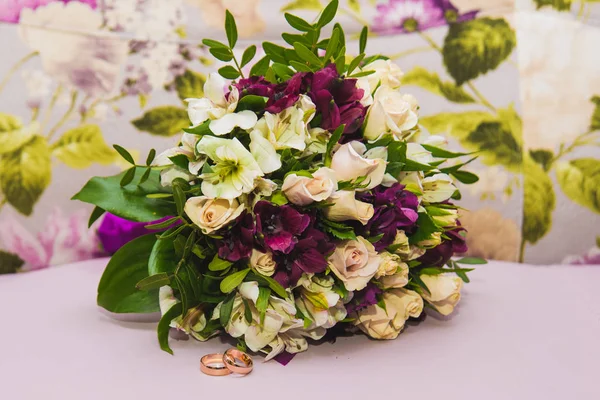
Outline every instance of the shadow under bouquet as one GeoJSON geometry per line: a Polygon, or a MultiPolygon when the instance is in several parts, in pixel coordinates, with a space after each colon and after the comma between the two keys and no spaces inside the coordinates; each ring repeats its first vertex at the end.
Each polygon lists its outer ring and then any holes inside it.
{"type": "Polygon", "coordinates": [[[113,313],[162,313],[157,332],[161,348],[169,353],[169,331],[174,328],[202,341],[222,333],[237,339],[240,348],[266,354],[268,360],[284,352],[293,354],[307,350],[309,340],[319,340],[333,327],[363,332],[374,339],[395,339],[409,318],[418,318],[427,306],[446,316],[455,309],[468,269],[458,265],[481,263],[474,258],[452,259],[453,254],[466,252],[465,233],[458,220],[458,207],[451,201],[461,199],[454,180],[472,184],[478,177],[462,169],[468,162],[452,161],[468,154],[447,151],[443,137],[427,135],[419,129],[417,99],[399,91],[403,72],[384,56],[366,56],[367,29],[362,29],[357,57],[346,56],[346,40],[341,25],[335,24],[328,39],[319,36],[336,14],[338,1],[332,1],[313,24],[289,13],[284,16],[297,33],[281,35],[290,47],[265,42],[262,46],[266,55],[253,64],[248,77],[243,73],[256,55],[256,46],[247,47],[239,60],[233,50],[238,39],[235,21],[227,11],[225,27],[228,43],[203,40],[213,56],[227,64],[206,79],[203,98],[187,99],[190,122],[178,146],[156,155],[152,149],[145,165],[137,165],[123,147],[114,147],[133,167],[118,176],[91,179],[73,199],[95,204],[91,223],[105,212],[136,222],[158,221],[145,226],[149,233],[126,244],[111,258],[98,287],[98,304],[113,313]]]}

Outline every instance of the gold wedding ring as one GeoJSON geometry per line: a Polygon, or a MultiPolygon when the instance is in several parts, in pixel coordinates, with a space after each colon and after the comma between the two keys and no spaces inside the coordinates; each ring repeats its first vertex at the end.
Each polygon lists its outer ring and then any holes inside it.
{"type": "Polygon", "coordinates": [[[203,373],[212,376],[222,376],[231,374],[231,370],[226,365],[224,361],[224,354],[214,353],[203,356],[200,361],[200,368],[203,373]]]}
{"type": "Polygon", "coordinates": [[[253,367],[253,362],[251,357],[247,354],[235,348],[231,348],[225,352],[225,353],[222,357],[222,361],[227,369],[232,372],[244,375],[248,374],[252,371],[253,367]]]}

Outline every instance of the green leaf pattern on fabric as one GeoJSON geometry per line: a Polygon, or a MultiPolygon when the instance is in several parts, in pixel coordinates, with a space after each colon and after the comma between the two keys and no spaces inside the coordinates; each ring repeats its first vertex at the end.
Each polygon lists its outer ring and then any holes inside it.
{"type": "Polygon", "coordinates": [[[560,163],[556,166],[556,171],[557,179],[562,190],[571,200],[591,210],[596,213],[600,213],[600,159],[584,158],[560,163]]]}

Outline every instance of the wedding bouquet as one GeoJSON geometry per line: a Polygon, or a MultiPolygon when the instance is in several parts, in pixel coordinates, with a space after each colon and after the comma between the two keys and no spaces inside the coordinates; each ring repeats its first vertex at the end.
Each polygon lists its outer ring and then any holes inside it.
{"type": "Polygon", "coordinates": [[[265,353],[269,359],[284,352],[293,354],[307,350],[307,339],[320,340],[333,327],[364,332],[374,339],[395,339],[409,318],[419,318],[425,306],[447,316],[459,301],[463,281],[468,283],[467,270],[458,265],[480,263],[472,257],[454,261],[451,256],[467,251],[454,200],[461,199],[454,180],[472,184],[478,177],[462,169],[468,162],[450,162],[468,154],[446,151],[444,137],[428,136],[418,128],[418,103],[413,96],[400,92],[402,71],[383,56],[365,56],[367,29],[362,29],[357,57],[346,56],[346,38],[340,24],[334,24],[330,38],[322,39],[319,34],[337,13],[337,1],[331,1],[314,24],[288,13],[284,17],[298,33],[281,35],[291,48],[263,42],[265,56],[253,64],[248,76],[243,73],[256,54],[256,46],[248,46],[239,60],[234,50],[237,40],[236,22],[228,11],[225,25],[228,43],[211,40],[202,41],[218,60],[229,63],[207,78],[202,99],[187,99],[190,127],[185,129],[179,145],[156,156],[152,149],[145,165],[137,165],[123,147],[114,147],[133,167],[118,176],[91,179],[74,198],[96,205],[91,223],[106,211],[131,221],[148,222],[148,234],[131,241],[112,256],[98,287],[98,305],[116,313],[163,313],[157,329],[161,348],[171,353],[168,333],[173,327],[201,341],[224,332],[237,340],[241,348],[265,353]]]}

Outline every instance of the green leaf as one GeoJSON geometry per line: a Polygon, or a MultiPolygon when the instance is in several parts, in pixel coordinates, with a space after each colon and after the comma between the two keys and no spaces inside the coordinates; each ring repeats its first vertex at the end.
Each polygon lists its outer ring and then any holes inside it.
{"type": "Polygon", "coordinates": [[[163,286],[168,285],[171,281],[169,275],[165,273],[160,273],[158,274],[149,276],[143,279],[136,284],[136,288],[139,290],[145,290],[158,289],[163,286]]]}
{"type": "Polygon", "coordinates": [[[34,136],[29,142],[15,151],[4,154],[0,160],[0,187],[6,201],[13,206],[16,210],[25,215],[30,215],[33,211],[33,207],[51,181],[51,167],[50,152],[45,137],[34,136]]]}
{"type": "Polygon", "coordinates": [[[120,186],[122,187],[126,186],[132,182],[135,176],[136,172],[136,167],[134,166],[125,171],[125,172],[120,181],[120,186]]]}
{"type": "Polygon", "coordinates": [[[318,20],[316,25],[321,28],[325,26],[332,21],[335,16],[337,12],[338,6],[338,0],[332,0],[325,8],[322,12],[318,20]]]}
{"type": "Polygon", "coordinates": [[[319,0],[293,0],[286,5],[281,8],[281,11],[300,10],[315,10],[320,11],[323,7],[319,0]]]}
{"type": "Polygon", "coordinates": [[[184,192],[180,185],[173,185],[173,194],[178,215],[181,216],[184,214],[184,208],[186,201],[186,197],[184,192]]]}
{"type": "Polygon", "coordinates": [[[15,273],[24,265],[24,261],[17,255],[0,250],[0,275],[4,274],[15,273]]]}
{"type": "Polygon", "coordinates": [[[474,153],[469,153],[453,152],[440,148],[433,146],[424,144],[423,147],[430,152],[433,157],[440,158],[455,158],[469,155],[474,153]]]}
{"type": "Polygon", "coordinates": [[[229,45],[232,50],[234,48],[238,38],[238,33],[235,20],[232,14],[226,9],[225,24],[225,30],[229,45]]]}
{"type": "Polygon", "coordinates": [[[113,147],[121,156],[124,160],[128,162],[129,164],[134,165],[136,164],[133,158],[129,152],[124,148],[119,145],[115,144],[114,143],[113,147]]]}
{"type": "Polygon", "coordinates": [[[264,111],[266,104],[266,100],[264,97],[255,95],[246,95],[240,99],[237,106],[236,111],[237,112],[248,110],[258,113],[264,111]]]}
{"type": "Polygon", "coordinates": [[[289,201],[281,191],[277,191],[273,193],[271,197],[271,202],[277,205],[284,205],[288,203],[289,201]]]}
{"type": "Polygon", "coordinates": [[[230,293],[222,303],[220,309],[219,317],[221,325],[224,327],[226,327],[230,320],[234,302],[235,296],[235,292],[230,293]]]}
{"type": "Polygon", "coordinates": [[[347,73],[350,74],[359,66],[360,62],[364,59],[365,55],[364,53],[361,53],[350,62],[347,73]]]}
{"type": "Polygon", "coordinates": [[[215,58],[219,60],[224,62],[228,62],[232,60],[233,58],[233,54],[230,49],[224,48],[211,48],[209,51],[215,58]]]}
{"type": "Polygon", "coordinates": [[[312,70],[309,66],[300,62],[294,61],[293,60],[289,62],[292,67],[297,71],[300,72],[311,72],[312,70]]]}
{"type": "Polygon", "coordinates": [[[434,232],[439,232],[440,230],[435,223],[435,221],[426,213],[419,213],[418,218],[416,224],[418,227],[417,231],[409,237],[409,243],[414,244],[424,240],[429,239],[434,232]]]}
{"type": "Polygon", "coordinates": [[[254,57],[257,49],[255,45],[251,45],[245,50],[242,56],[241,63],[241,67],[243,67],[249,63],[254,57]]]}
{"type": "Polygon", "coordinates": [[[290,78],[294,73],[294,71],[290,69],[290,68],[283,64],[278,63],[274,63],[271,67],[276,74],[285,81],[286,80],[290,78]]]}
{"type": "Polygon", "coordinates": [[[337,53],[339,41],[341,33],[340,29],[338,29],[334,28],[332,34],[331,38],[329,39],[324,58],[325,62],[329,62],[330,58],[333,57],[337,53]]]}
{"type": "Polygon", "coordinates": [[[150,313],[159,311],[157,291],[141,292],[136,289],[136,284],[148,276],[148,266],[149,256],[156,241],[154,234],[150,234],[132,240],[119,249],[111,258],[103,274],[98,287],[98,295],[97,299],[98,305],[113,313],[150,313]]]}
{"type": "Polygon", "coordinates": [[[429,71],[422,67],[416,67],[405,74],[402,80],[403,85],[412,85],[420,87],[433,93],[444,97],[451,102],[460,103],[474,103],[476,102],[474,98],[462,88],[451,82],[443,82],[440,78],[438,74],[429,71]]]}
{"type": "Polygon", "coordinates": [[[297,16],[287,13],[285,13],[284,16],[289,25],[295,29],[299,31],[307,32],[313,29],[312,25],[303,19],[297,16]]]}
{"type": "Polygon", "coordinates": [[[308,62],[313,65],[321,67],[323,66],[322,60],[304,45],[300,42],[296,42],[293,46],[299,56],[304,60],[308,62]]]}
{"type": "Polygon", "coordinates": [[[226,260],[219,258],[218,254],[216,254],[211,262],[209,263],[208,268],[211,271],[221,271],[226,269],[230,267],[233,263],[227,260],[226,260]]]}
{"type": "Polygon", "coordinates": [[[282,47],[269,42],[263,42],[262,46],[264,51],[269,58],[274,62],[285,64],[287,61],[285,57],[285,48],[282,47]]]}
{"type": "Polygon", "coordinates": [[[149,110],[141,117],[132,121],[132,123],[138,130],[143,131],[160,136],[172,136],[181,132],[183,128],[187,128],[190,124],[186,110],[175,106],[161,106],[149,110]]]}
{"type": "Polygon", "coordinates": [[[560,162],[556,167],[557,180],[562,190],[570,199],[578,204],[588,208],[593,212],[600,213],[600,160],[591,158],[582,158],[565,162],[560,162]]]}
{"type": "Polygon", "coordinates": [[[542,166],[545,171],[549,171],[551,167],[554,160],[554,154],[552,151],[544,149],[540,149],[536,150],[529,150],[529,154],[534,161],[542,166]]]}
{"type": "MultiPolygon", "coordinates": [[[[176,265],[176,256],[173,238],[169,238],[165,239],[160,239],[156,241],[151,250],[148,259],[147,266],[149,276],[165,273],[171,273],[175,271],[176,265]]],[[[175,230],[172,227],[170,231],[175,230]]]]}
{"type": "MultiPolygon", "coordinates": [[[[559,11],[570,11],[573,1],[574,0],[533,0],[536,5],[538,9],[548,6],[553,8],[559,11]]],[[[585,1],[587,0],[582,0],[585,1]]]]}
{"type": "MultiPolygon", "coordinates": [[[[153,170],[148,181],[140,185],[132,185],[121,188],[119,184],[124,173],[110,177],[93,177],[72,199],[81,201],[95,205],[113,214],[132,221],[145,222],[151,222],[166,216],[174,216],[175,208],[172,202],[161,199],[148,198],[147,195],[153,193],[164,193],[165,189],[159,184],[159,171],[153,170]]],[[[142,176],[146,168],[136,168],[136,177],[142,176]]]]}
{"type": "Polygon", "coordinates": [[[332,152],[334,147],[338,142],[341,138],[342,135],[345,128],[345,124],[342,124],[334,131],[327,145],[325,156],[325,166],[328,167],[331,165],[332,157],[333,156],[332,152]]]}
{"type": "Polygon", "coordinates": [[[162,316],[157,327],[157,332],[160,348],[164,351],[172,355],[174,354],[168,343],[169,337],[170,325],[173,319],[174,319],[182,315],[182,303],[176,303],[162,316]]]}
{"type": "Polygon", "coordinates": [[[148,224],[144,226],[146,229],[153,230],[160,230],[165,229],[178,222],[181,221],[181,217],[173,217],[158,223],[152,224],[148,224]]]}
{"type": "Polygon", "coordinates": [[[36,121],[35,121],[28,125],[23,127],[21,121],[18,117],[3,113],[0,113],[0,155],[13,152],[19,150],[24,145],[31,140],[32,137],[40,132],[40,124],[36,121]]]}
{"type": "Polygon", "coordinates": [[[600,96],[593,96],[591,100],[595,105],[595,108],[592,117],[590,125],[590,130],[600,130],[600,96]]]}
{"type": "Polygon", "coordinates": [[[227,79],[237,79],[240,75],[240,74],[237,69],[236,69],[232,66],[228,65],[223,67],[219,68],[218,73],[222,76],[227,79]]]}
{"type": "Polygon", "coordinates": [[[148,167],[145,171],[143,175],[141,177],[139,181],[139,184],[142,184],[147,181],[152,171],[152,168],[148,167]]]}
{"type": "Polygon", "coordinates": [[[268,306],[271,293],[271,289],[263,287],[259,287],[259,294],[256,303],[256,307],[260,314],[260,323],[263,324],[264,320],[268,306]]]}
{"type": "Polygon", "coordinates": [[[346,49],[347,48],[343,47],[340,51],[339,56],[335,59],[334,64],[336,65],[336,69],[339,74],[343,74],[345,70],[345,55],[346,49]]]}
{"type": "Polygon", "coordinates": [[[450,24],[449,31],[444,41],[443,54],[444,63],[448,72],[454,79],[459,86],[468,81],[497,68],[503,61],[509,57],[516,45],[516,33],[504,19],[496,19],[485,17],[463,22],[450,24]]]}
{"type": "Polygon", "coordinates": [[[262,279],[268,283],[270,289],[274,292],[279,296],[283,298],[287,298],[287,293],[285,289],[285,288],[274,279],[270,277],[266,276],[261,276],[262,279]]]}
{"type": "Polygon", "coordinates": [[[543,237],[546,233],[550,231],[552,224],[552,213],[556,205],[556,201],[552,182],[550,178],[540,165],[527,157],[525,160],[523,168],[524,174],[524,203],[523,216],[522,235],[523,239],[530,243],[535,243],[543,237]]]}
{"type": "Polygon", "coordinates": [[[238,287],[243,281],[246,276],[251,270],[248,268],[243,270],[238,271],[229,275],[223,279],[220,284],[220,288],[223,293],[229,293],[238,287]]]}
{"type": "Polygon", "coordinates": [[[366,26],[365,25],[361,31],[359,42],[359,53],[364,53],[366,48],[368,36],[368,27],[366,26]]]}
{"type": "Polygon", "coordinates": [[[205,45],[212,48],[228,49],[228,46],[225,44],[221,42],[215,40],[209,39],[203,39],[202,42],[205,45]]]}
{"type": "Polygon", "coordinates": [[[148,154],[148,155],[146,159],[146,165],[149,166],[151,165],[154,160],[156,155],[156,151],[155,149],[151,149],[148,154]]]}
{"type": "Polygon", "coordinates": [[[211,121],[209,120],[208,120],[200,124],[190,128],[183,128],[183,132],[194,134],[200,136],[209,135],[213,135],[213,133],[210,129],[209,126],[211,121]]]}
{"type": "Polygon", "coordinates": [[[475,174],[467,171],[462,171],[456,170],[458,171],[451,171],[450,174],[459,181],[464,184],[471,184],[475,183],[479,181],[479,177],[475,174]]]}
{"type": "Polygon", "coordinates": [[[198,73],[188,69],[186,69],[184,73],[180,75],[175,78],[175,86],[178,97],[182,100],[189,98],[200,98],[204,96],[203,88],[206,81],[206,77],[204,74],[198,73]]]}
{"type": "Polygon", "coordinates": [[[480,265],[487,264],[487,261],[483,259],[474,257],[464,257],[460,259],[455,261],[456,263],[472,265],[480,265]]]}
{"type": "Polygon", "coordinates": [[[99,207],[94,207],[94,208],[89,218],[88,223],[88,228],[90,228],[94,223],[96,221],[105,213],[105,212],[106,211],[99,207]]]}
{"type": "Polygon", "coordinates": [[[253,65],[250,71],[250,76],[264,76],[268,70],[270,61],[269,56],[265,56],[262,58],[253,65]]]}

